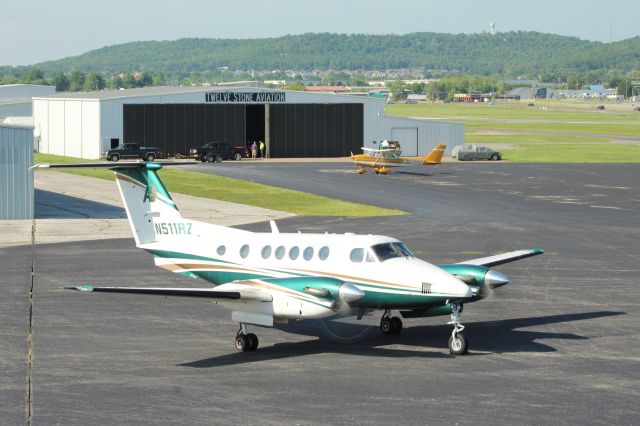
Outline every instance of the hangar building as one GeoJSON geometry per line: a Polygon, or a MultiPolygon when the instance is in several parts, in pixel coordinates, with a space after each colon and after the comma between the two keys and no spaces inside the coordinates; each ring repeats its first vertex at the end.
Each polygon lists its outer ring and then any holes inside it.
{"type": "Polygon", "coordinates": [[[0,121],[6,117],[30,117],[32,114],[32,96],[47,96],[54,95],[56,91],[55,86],[51,86],[28,84],[12,84],[8,85],[0,85],[0,121]]]}
{"type": "Polygon", "coordinates": [[[33,97],[34,132],[40,152],[95,160],[105,151],[123,142],[159,147],[167,155],[178,154],[187,155],[191,148],[213,141],[227,142],[231,145],[244,146],[254,141],[264,140],[270,157],[340,157],[359,152],[362,146],[374,147],[383,139],[400,140],[404,155],[424,155],[439,143],[446,143],[450,147],[463,143],[463,124],[431,120],[389,117],[384,116],[385,100],[364,96],[342,95],[241,87],[200,86],[196,87],[161,87],[82,93],[65,93],[57,95],[33,97]]]}
{"type": "Polygon", "coordinates": [[[33,219],[34,209],[33,170],[29,168],[33,163],[33,126],[29,126],[13,124],[12,125],[0,123],[0,220],[13,219],[33,219]]]}

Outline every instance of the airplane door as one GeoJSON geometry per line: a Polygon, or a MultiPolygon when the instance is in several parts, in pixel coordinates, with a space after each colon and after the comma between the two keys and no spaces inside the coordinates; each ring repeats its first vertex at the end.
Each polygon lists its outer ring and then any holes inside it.
{"type": "Polygon", "coordinates": [[[391,140],[395,140],[399,141],[401,146],[402,152],[402,156],[418,156],[418,131],[417,127],[415,128],[391,128],[391,140]]]}

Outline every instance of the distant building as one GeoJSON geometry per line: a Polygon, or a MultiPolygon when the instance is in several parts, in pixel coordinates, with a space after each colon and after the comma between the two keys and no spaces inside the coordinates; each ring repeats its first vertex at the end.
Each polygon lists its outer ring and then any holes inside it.
{"type": "Polygon", "coordinates": [[[55,86],[51,86],[28,84],[13,84],[9,85],[0,85],[0,119],[7,117],[12,117],[16,116],[23,117],[32,115],[32,97],[37,96],[45,96],[54,95],[56,92],[55,86]]]}
{"type": "Polygon", "coordinates": [[[304,91],[313,92],[325,92],[342,93],[349,92],[351,91],[351,87],[345,86],[306,86],[304,91]]]}

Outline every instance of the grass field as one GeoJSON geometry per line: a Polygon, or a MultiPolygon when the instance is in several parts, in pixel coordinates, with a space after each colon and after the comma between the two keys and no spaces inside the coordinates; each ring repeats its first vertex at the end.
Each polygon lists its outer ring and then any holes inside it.
{"type": "MultiPolygon", "coordinates": [[[[168,167],[161,170],[159,174],[169,191],[178,193],[283,211],[306,216],[378,216],[403,215],[402,211],[383,208],[338,200],[307,193],[208,174],[188,171],[168,167]]],[[[112,171],[103,169],[58,169],[58,171],[109,180],[114,180],[114,175],[112,171]]],[[[81,163],[89,161],[82,159],[35,153],[34,163],[81,163]]]]}
{"type": "MultiPolygon", "coordinates": [[[[534,107],[527,107],[527,100],[519,103],[503,104],[461,104],[457,103],[415,104],[391,104],[386,106],[386,114],[393,116],[404,116],[445,119],[465,123],[465,142],[483,144],[509,144],[501,150],[504,159],[517,162],[640,162],[640,112],[634,111],[614,112],[609,110],[595,111],[595,104],[552,101],[534,101],[534,107]],[[625,144],[615,143],[619,139],[625,139],[625,144]]],[[[611,104],[609,108],[621,108],[616,104],[611,104]]]]}

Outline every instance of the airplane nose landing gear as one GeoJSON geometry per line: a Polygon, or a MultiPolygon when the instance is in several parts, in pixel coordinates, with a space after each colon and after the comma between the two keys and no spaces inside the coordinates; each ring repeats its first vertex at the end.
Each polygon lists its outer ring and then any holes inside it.
{"type": "Polygon", "coordinates": [[[237,351],[242,352],[249,351],[253,351],[257,349],[259,341],[256,335],[252,333],[247,333],[247,328],[245,323],[240,323],[240,328],[237,333],[235,340],[235,347],[237,351]]]}
{"type": "Polygon", "coordinates": [[[468,353],[468,341],[462,332],[465,327],[460,321],[460,316],[462,309],[462,305],[458,303],[452,305],[451,320],[448,324],[453,324],[454,328],[448,342],[449,350],[452,355],[462,355],[468,353]]]}

